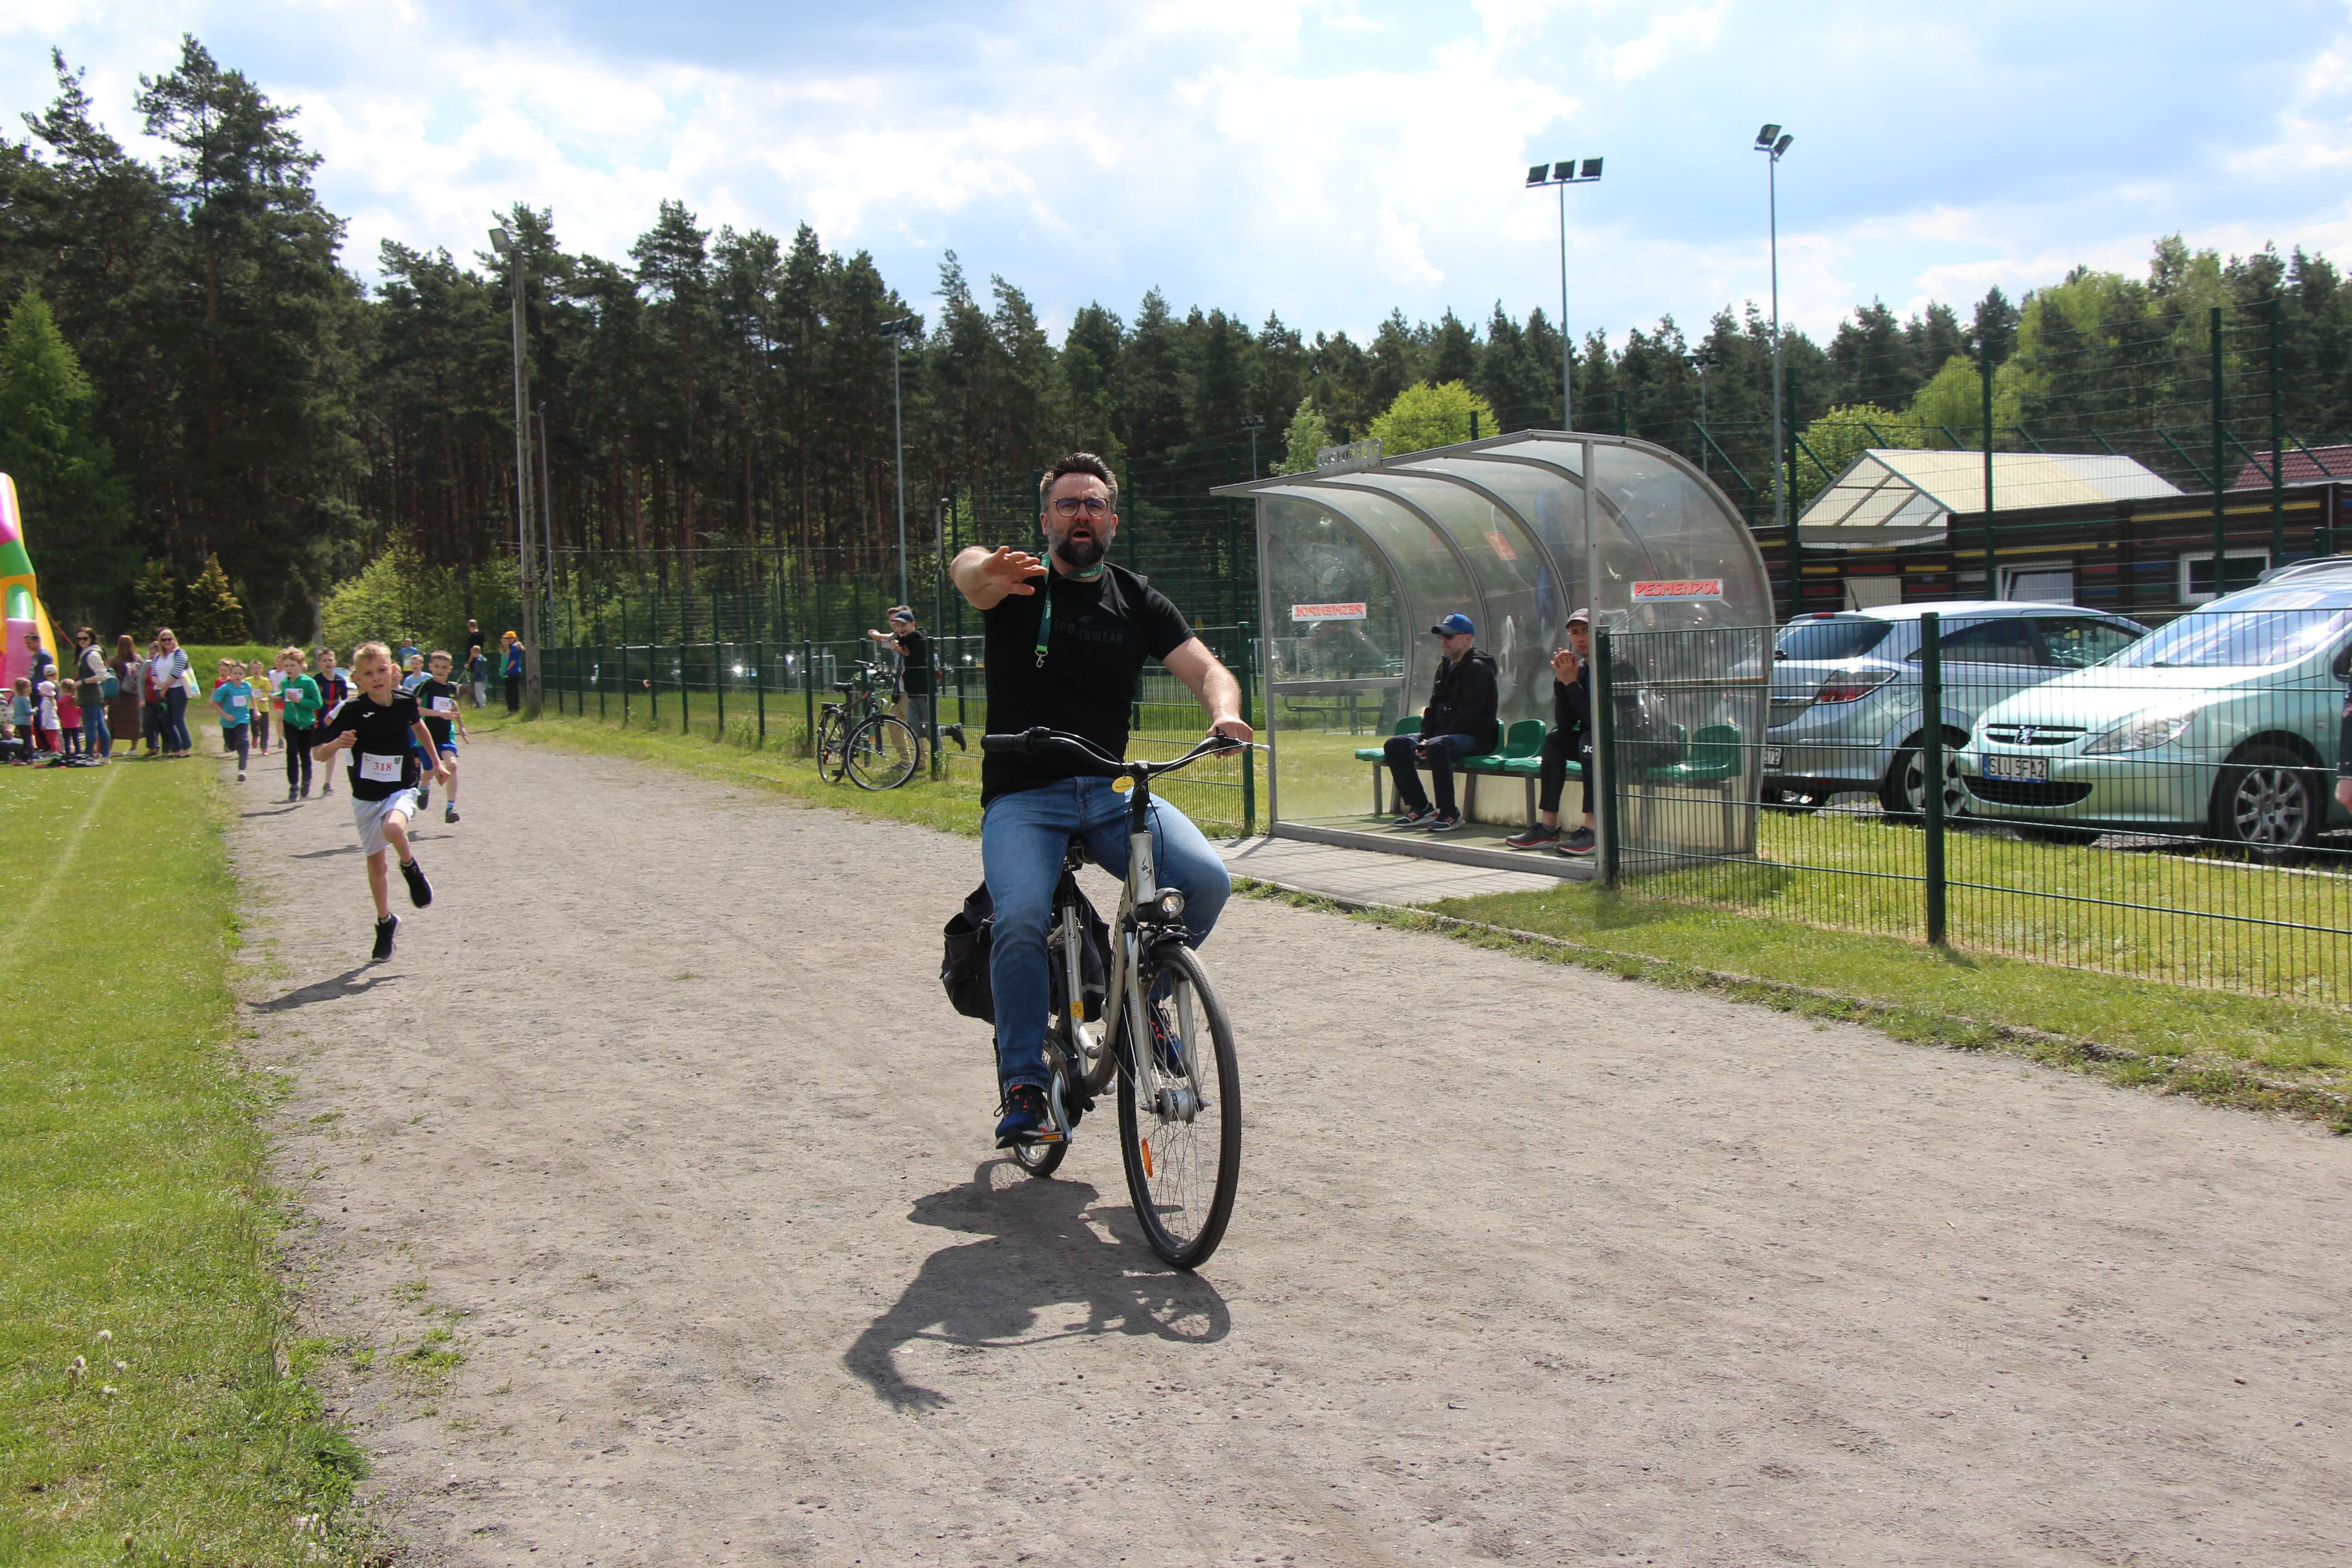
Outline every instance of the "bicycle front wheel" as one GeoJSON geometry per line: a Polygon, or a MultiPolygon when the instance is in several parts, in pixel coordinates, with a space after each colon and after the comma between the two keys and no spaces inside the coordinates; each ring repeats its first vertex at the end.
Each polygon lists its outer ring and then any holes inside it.
{"type": "Polygon", "coordinates": [[[1158,1024],[1142,1041],[1121,1041],[1120,1128],[1123,1158],[1133,1209],[1150,1246],[1171,1266],[1190,1271],[1207,1260],[1223,1238],[1235,1201],[1241,1154],[1241,1110],[1235,1054],[1227,1017],[1193,952],[1172,941],[1157,948],[1138,978],[1147,996],[1163,988],[1167,994],[1146,1006],[1147,1018],[1158,1024]],[[1156,1089],[1139,1087],[1156,1079],[1156,1089]]]}
{"type": "Polygon", "coordinates": [[[900,786],[911,777],[916,766],[913,731],[901,721],[890,715],[869,718],[852,732],[845,746],[845,763],[851,780],[867,791],[884,791],[900,786]]]}

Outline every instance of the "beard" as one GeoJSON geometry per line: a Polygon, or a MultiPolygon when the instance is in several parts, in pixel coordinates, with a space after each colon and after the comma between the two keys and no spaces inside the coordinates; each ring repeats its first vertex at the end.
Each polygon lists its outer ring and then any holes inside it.
{"type": "Polygon", "coordinates": [[[1082,572],[1094,567],[1103,560],[1107,547],[1099,533],[1095,533],[1084,541],[1066,536],[1053,544],[1051,552],[1068,571],[1082,572]]]}

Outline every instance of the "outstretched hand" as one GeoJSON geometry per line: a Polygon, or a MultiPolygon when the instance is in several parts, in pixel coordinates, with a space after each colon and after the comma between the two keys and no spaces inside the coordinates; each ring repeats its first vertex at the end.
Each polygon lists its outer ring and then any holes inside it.
{"type": "Polygon", "coordinates": [[[1046,575],[1046,564],[1041,557],[1009,546],[1001,546],[978,565],[982,583],[999,586],[1008,595],[1033,595],[1036,590],[1032,580],[1046,575]]]}

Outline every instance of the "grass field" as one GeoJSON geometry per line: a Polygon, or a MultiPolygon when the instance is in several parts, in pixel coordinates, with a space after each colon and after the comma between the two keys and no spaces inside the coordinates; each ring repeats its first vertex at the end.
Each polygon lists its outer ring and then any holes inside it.
{"type": "Polygon", "coordinates": [[[0,1562],[17,1568],[96,1563],[290,1563],[357,1560],[359,1529],[341,1509],[365,1462],[324,1414],[303,1372],[326,1348],[294,1336],[273,1264],[272,1237],[291,1213],[268,1183],[261,1121],[274,1086],[242,1070],[229,971],[239,937],[212,766],[199,762],[0,773],[0,1562]]]}

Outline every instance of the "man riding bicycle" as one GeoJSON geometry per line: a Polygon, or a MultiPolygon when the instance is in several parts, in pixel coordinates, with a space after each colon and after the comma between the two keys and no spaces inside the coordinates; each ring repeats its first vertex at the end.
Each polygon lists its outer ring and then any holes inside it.
{"type": "MultiPolygon", "coordinates": [[[[1044,558],[1012,548],[971,547],[959,553],[950,570],[957,587],[983,616],[989,731],[1002,734],[1040,726],[1081,735],[1111,757],[1125,756],[1130,705],[1145,657],[1156,658],[1188,688],[1209,713],[1211,732],[1247,742],[1238,681],[1193,635],[1181,611],[1140,578],[1103,559],[1118,528],[1117,482],[1107,463],[1079,451],[1055,463],[1041,481],[1041,522],[1047,548],[1044,558]]],[[[1083,834],[1090,859],[1118,876],[1128,865],[1126,806],[1108,779],[1077,776],[1055,758],[997,752],[982,760],[982,844],[985,879],[995,910],[991,967],[1003,1116],[996,1131],[999,1148],[1052,1136],[1045,1047],[1050,981],[1046,944],[1054,896],[1070,838],[1083,834]]],[[[1160,884],[1181,889],[1190,945],[1206,937],[1230,894],[1230,875],[1202,834],[1173,805],[1156,798],[1151,810],[1160,884]]]]}

